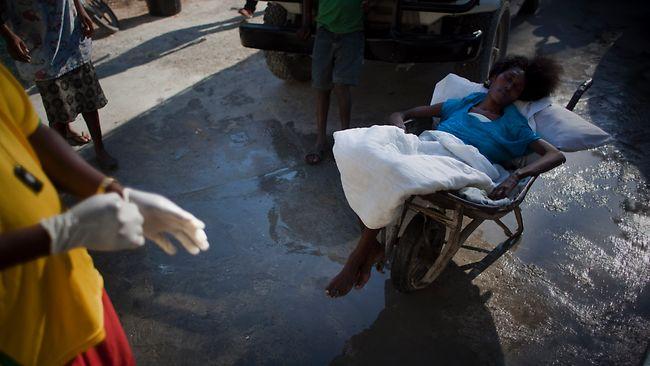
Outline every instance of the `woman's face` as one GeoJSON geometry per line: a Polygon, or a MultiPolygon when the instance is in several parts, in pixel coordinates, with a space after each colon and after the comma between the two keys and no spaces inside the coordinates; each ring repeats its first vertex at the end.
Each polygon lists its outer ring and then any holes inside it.
{"type": "Polygon", "coordinates": [[[517,100],[523,92],[525,85],[525,74],[523,70],[517,67],[509,69],[495,76],[490,79],[491,83],[488,92],[490,98],[499,104],[505,106],[510,104],[517,100]]]}

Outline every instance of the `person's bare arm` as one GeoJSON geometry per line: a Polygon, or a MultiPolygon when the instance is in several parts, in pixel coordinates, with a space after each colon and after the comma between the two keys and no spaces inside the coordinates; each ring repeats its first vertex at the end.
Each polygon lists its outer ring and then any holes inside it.
{"type": "Polygon", "coordinates": [[[2,23],[0,26],[0,35],[4,38],[6,45],[8,54],[15,60],[20,62],[27,63],[31,62],[31,57],[29,49],[22,39],[14,33],[6,23],[2,23]]]}
{"type": "Polygon", "coordinates": [[[566,159],[563,153],[546,141],[539,139],[529,144],[529,148],[542,157],[524,167],[518,169],[514,172],[503,182],[490,193],[489,198],[494,199],[498,199],[505,198],[517,185],[520,180],[526,177],[538,175],[554,168],[564,163],[566,159]]]}
{"type": "Polygon", "coordinates": [[[425,118],[440,117],[442,110],[442,103],[438,103],[430,106],[423,106],[417,107],[404,111],[394,113],[389,117],[390,123],[402,129],[406,129],[405,128],[404,122],[409,119],[414,118],[425,118]]]}
{"type": "MultiPolygon", "coordinates": [[[[28,138],[40,161],[45,172],[52,181],[63,189],[77,196],[84,198],[94,194],[105,177],[102,173],[96,170],[80,157],[57,133],[45,126],[40,125],[28,138]]],[[[5,268],[50,254],[50,238],[44,228],[40,225],[33,226],[0,234],[0,270],[5,268]]],[[[112,183],[106,190],[121,194],[122,188],[118,183],[112,183]]]]}
{"type": "MultiPolygon", "coordinates": [[[[99,186],[105,178],[104,174],[94,168],[83,159],[53,130],[45,126],[41,125],[28,138],[31,145],[34,149],[40,161],[47,176],[60,188],[72,194],[81,198],[88,197],[96,193],[99,186]]],[[[105,189],[109,192],[116,192],[121,195],[122,193],[122,187],[115,182],[105,189]]]]}
{"type": "Polygon", "coordinates": [[[94,28],[93,23],[90,17],[85,10],[85,9],[79,0],[74,0],[74,5],[76,9],[81,22],[82,32],[84,36],[88,37],[92,37],[94,32],[94,28]]]}
{"type": "Polygon", "coordinates": [[[0,271],[11,266],[45,256],[50,255],[50,237],[42,226],[35,225],[27,228],[11,231],[6,233],[0,234],[0,271]]]}
{"type": "Polygon", "coordinates": [[[311,33],[312,17],[312,10],[313,0],[303,0],[302,5],[302,27],[298,30],[297,34],[300,39],[306,40],[310,37],[311,33]]]}

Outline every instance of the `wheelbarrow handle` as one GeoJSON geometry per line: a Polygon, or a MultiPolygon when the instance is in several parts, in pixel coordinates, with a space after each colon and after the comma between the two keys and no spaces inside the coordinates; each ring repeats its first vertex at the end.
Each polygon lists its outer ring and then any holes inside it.
{"type": "Polygon", "coordinates": [[[588,79],[581,84],[574,93],[572,97],[565,108],[572,112],[573,110],[580,99],[585,92],[591,87],[593,83],[593,79],[588,79]]]}

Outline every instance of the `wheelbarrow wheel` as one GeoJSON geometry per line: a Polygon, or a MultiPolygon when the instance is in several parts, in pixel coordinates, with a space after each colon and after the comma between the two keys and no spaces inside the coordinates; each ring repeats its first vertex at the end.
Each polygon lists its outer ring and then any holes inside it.
{"type": "MultiPolygon", "coordinates": [[[[277,77],[283,80],[290,81],[297,81],[302,82],[311,80],[311,57],[308,55],[295,54],[276,51],[263,51],[268,69],[277,77]]],[[[286,26],[288,14],[286,10],[281,5],[270,2],[265,11],[263,19],[265,24],[277,26],[286,26]]]]}
{"type": "Polygon", "coordinates": [[[391,277],[393,285],[398,291],[407,293],[426,287],[429,283],[422,282],[422,279],[427,272],[429,268],[433,265],[440,254],[444,242],[446,227],[442,224],[419,214],[412,219],[403,233],[393,251],[391,262],[391,277]]]}

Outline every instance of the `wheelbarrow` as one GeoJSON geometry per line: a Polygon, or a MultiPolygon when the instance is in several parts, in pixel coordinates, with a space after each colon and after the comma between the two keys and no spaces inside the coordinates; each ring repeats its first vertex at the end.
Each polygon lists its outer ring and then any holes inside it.
{"type": "MultiPolygon", "coordinates": [[[[528,177],[522,188],[507,206],[496,206],[476,203],[466,200],[454,191],[444,191],[422,196],[413,196],[406,201],[398,221],[391,229],[382,231],[380,239],[386,246],[386,256],[389,260],[392,282],[396,289],[402,292],[410,292],[424,288],[429,285],[440,275],[474,230],[487,220],[493,221],[501,228],[508,239],[486,256],[488,266],[496,260],[494,253],[502,254],[518,241],[524,230],[523,219],[520,206],[538,176],[528,177]],[[501,219],[511,213],[515,215],[517,227],[513,232],[501,219]]],[[[431,129],[432,120],[406,120],[406,131],[418,135],[426,129],[431,129]]],[[[579,86],[567,106],[568,111],[573,109],[582,95],[593,84],[590,79],[579,86]]]]}

